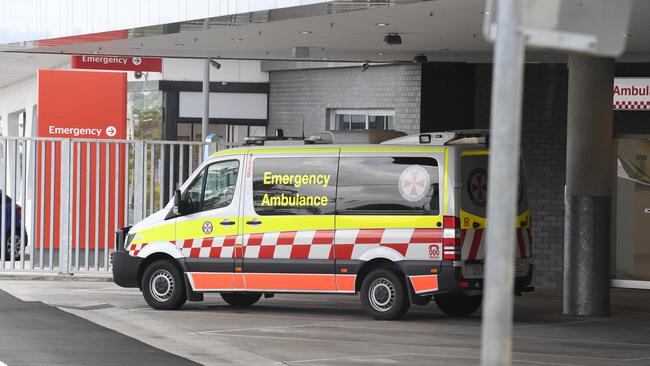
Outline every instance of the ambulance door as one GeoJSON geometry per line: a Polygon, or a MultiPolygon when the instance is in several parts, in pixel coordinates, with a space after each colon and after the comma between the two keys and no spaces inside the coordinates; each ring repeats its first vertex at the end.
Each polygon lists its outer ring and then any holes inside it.
{"type": "Polygon", "coordinates": [[[183,205],[189,212],[176,219],[176,244],[181,250],[186,260],[190,281],[196,291],[208,291],[231,290],[236,287],[234,281],[234,254],[240,228],[240,210],[243,174],[243,156],[226,156],[205,166],[194,178],[183,193],[183,205]]]}
{"type": "Polygon", "coordinates": [[[317,153],[314,149],[290,148],[277,151],[269,150],[262,152],[250,151],[246,173],[243,225],[243,271],[246,290],[254,292],[336,292],[333,249],[335,215],[335,199],[339,148],[319,148],[317,153]]]}

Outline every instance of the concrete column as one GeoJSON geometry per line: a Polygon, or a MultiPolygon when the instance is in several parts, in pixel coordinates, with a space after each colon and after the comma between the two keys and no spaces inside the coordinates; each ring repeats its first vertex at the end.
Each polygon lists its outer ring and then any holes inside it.
{"type": "Polygon", "coordinates": [[[563,312],[568,315],[588,315],[601,316],[609,314],[611,219],[612,163],[613,129],[612,93],[614,73],[614,59],[572,54],[569,58],[566,177],[564,255],[564,285],[563,312]]]}

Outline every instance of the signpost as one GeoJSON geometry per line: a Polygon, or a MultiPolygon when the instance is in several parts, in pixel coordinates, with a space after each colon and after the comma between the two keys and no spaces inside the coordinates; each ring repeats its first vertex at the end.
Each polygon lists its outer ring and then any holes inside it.
{"type": "Polygon", "coordinates": [[[510,365],[512,360],[512,339],[514,271],[515,227],[521,131],[523,68],[525,45],[614,57],[620,55],[625,48],[625,39],[633,0],[487,0],[484,27],[484,36],[495,43],[494,54],[490,147],[491,151],[488,174],[487,243],[485,286],[483,312],[481,366],[499,366],[510,365]]]}

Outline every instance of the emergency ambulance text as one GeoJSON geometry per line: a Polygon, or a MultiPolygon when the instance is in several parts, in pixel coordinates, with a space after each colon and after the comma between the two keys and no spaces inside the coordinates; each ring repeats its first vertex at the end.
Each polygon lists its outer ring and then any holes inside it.
{"type": "Polygon", "coordinates": [[[328,185],[331,177],[330,175],[322,174],[317,175],[313,174],[298,174],[294,175],[282,174],[271,174],[273,173],[268,171],[263,173],[263,184],[275,184],[292,185],[298,189],[301,185],[311,184],[312,185],[320,185],[325,189],[328,185]]]}
{"type": "Polygon", "coordinates": [[[270,196],[267,194],[265,194],[260,205],[265,206],[285,207],[306,206],[326,206],[328,203],[328,196],[303,196],[297,193],[295,196],[282,194],[278,196],[270,196]]]}

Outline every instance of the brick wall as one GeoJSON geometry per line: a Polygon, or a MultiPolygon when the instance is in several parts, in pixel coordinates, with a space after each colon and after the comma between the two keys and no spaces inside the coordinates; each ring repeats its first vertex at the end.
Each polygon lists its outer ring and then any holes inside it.
{"type": "MultiPolygon", "coordinates": [[[[544,288],[558,288],[562,287],[563,267],[563,236],[564,210],[563,193],[565,180],[567,95],[567,86],[568,74],[565,64],[528,64],[525,71],[524,104],[522,119],[522,148],[526,164],[526,171],[528,183],[528,195],[533,225],[533,261],[536,267],[534,285],[544,288]]],[[[487,64],[476,64],[475,124],[477,128],[489,128],[491,84],[491,65],[487,64]]]]}
{"type": "Polygon", "coordinates": [[[302,133],[301,128],[304,118],[305,134],[326,130],[328,120],[328,109],[341,108],[395,109],[396,129],[409,133],[418,133],[420,127],[421,69],[420,65],[399,65],[397,66],[372,66],[363,73],[359,67],[281,71],[270,71],[269,120],[269,133],[278,128],[283,128],[288,136],[298,136],[302,133]]]}

